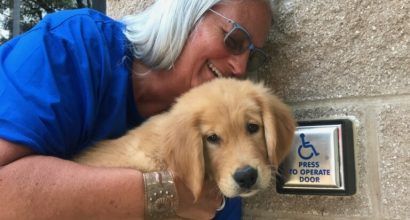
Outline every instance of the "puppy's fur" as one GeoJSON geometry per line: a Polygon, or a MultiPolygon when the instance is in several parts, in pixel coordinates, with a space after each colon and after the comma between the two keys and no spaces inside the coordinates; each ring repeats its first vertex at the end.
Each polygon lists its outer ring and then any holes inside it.
{"type": "Polygon", "coordinates": [[[295,127],[295,122],[289,109],[264,86],[247,81],[242,81],[231,79],[217,79],[194,88],[179,98],[176,103],[168,112],[152,117],[140,126],[130,131],[126,135],[114,140],[109,140],[101,142],[78,155],[75,160],[81,163],[95,166],[112,167],[125,167],[134,168],[144,172],[171,169],[177,176],[181,178],[196,198],[200,195],[204,181],[211,180],[216,182],[221,192],[227,197],[242,196],[249,196],[268,186],[271,179],[272,167],[276,168],[288,152],[290,147],[295,127]],[[255,183],[244,187],[234,178],[235,174],[246,167],[251,167],[257,171],[255,183]]]}

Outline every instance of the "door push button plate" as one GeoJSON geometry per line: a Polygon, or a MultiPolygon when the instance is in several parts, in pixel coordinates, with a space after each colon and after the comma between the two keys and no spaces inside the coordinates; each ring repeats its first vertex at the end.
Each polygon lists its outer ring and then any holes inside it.
{"type": "Polygon", "coordinates": [[[277,179],[277,191],[280,193],[305,194],[347,195],[351,195],[355,193],[355,173],[352,124],[350,120],[330,120],[326,121],[318,121],[300,122],[295,132],[290,153],[281,165],[277,179]]]}

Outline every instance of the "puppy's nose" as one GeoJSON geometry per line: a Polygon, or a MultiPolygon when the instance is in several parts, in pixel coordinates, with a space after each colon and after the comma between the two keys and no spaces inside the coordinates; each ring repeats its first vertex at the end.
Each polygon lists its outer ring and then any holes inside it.
{"type": "Polygon", "coordinates": [[[242,188],[250,189],[255,183],[257,179],[258,175],[257,170],[252,167],[248,165],[243,168],[237,169],[233,176],[234,180],[238,183],[238,185],[242,188]]]}

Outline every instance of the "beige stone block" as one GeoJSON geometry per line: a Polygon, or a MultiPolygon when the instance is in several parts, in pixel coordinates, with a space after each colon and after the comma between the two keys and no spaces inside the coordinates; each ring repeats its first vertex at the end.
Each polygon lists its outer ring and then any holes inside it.
{"type": "Polygon", "coordinates": [[[291,0],[274,1],[274,21],[266,47],[270,56],[270,63],[258,74],[287,100],[291,102],[297,102],[309,100],[320,100],[347,97],[410,94],[410,0],[397,1],[365,0],[361,1],[351,0],[346,1],[330,0],[317,1],[291,0]]]}
{"type": "Polygon", "coordinates": [[[378,140],[380,145],[379,152],[380,156],[379,167],[380,172],[379,176],[381,184],[381,196],[383,215],[389,219],[410,219],[410,154],[410,98],[408,102],[401,105],[385,105],[378,116],[378,140]]]}
{"type": "Polygon", "coordinates": [[[114,18],[119,19],[126,15],[137,13],[141,11],[152,3],[155,0],[107,0],[107,15],[114,18]]]}

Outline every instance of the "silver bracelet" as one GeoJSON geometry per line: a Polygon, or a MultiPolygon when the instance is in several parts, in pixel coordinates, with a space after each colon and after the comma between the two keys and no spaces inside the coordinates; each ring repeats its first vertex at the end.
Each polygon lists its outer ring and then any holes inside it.
{"type": "Polygon", "coordinates": [[[176,216],[176,210],[178,206],[178,200],[177,193],[172,174],[168,171],[161,171],[157,172],[143,173],[144,184],[145,190],[145,219],[163,219],[169,217],[176,216]]]}
{"type": "Polygon", "coordinates": [[[226,204],[226,200],[225,196],[222,196],[223,199],[221,204],[220,207],[217,208],[216,211],[220,211],[223,210],[226,204]]]}

